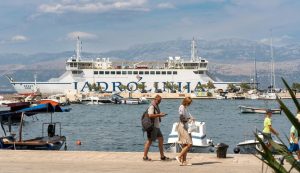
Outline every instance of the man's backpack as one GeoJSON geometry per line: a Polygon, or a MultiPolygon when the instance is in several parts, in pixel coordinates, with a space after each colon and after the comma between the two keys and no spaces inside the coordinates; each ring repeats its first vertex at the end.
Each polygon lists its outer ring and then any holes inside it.
{"type": "MultiPolygon", "coordinates": [[[[149,106],[143,114],[141,118],[142,129],[145,133],[145,131],[147,132],[151,132],[153,130],[154,126],[154,118],[150,118],[148,112],[148,110],[150,106],[149,106]]],[[[157,109],[154,105],[154,114],[157,110],[157,109]]]]}
{"type": "Polygon", "coordinates": [[[148,108],[143,114],[141,119],[142,129],[144,131],[145,131],[149,132],[153,130],[154,124],[154,119],[150,118],[148,114],[148,108]]]}

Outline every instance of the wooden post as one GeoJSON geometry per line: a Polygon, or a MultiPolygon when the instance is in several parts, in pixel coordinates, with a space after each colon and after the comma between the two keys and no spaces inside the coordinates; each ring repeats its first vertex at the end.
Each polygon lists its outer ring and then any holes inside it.
{"type": "Polygon", "coordinates": [[[20,123],[19,132],[19,142],[23,141],[22,140],[22,128],[23,124],[24,112],[22,112],[20,123]]]}

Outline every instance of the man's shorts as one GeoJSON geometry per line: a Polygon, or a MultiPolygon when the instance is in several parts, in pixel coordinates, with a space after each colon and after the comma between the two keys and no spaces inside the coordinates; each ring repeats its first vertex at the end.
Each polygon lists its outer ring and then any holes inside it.
{"type": "Polygon", "coordinates": [[[299,145],[294,143],[290,143],[289,151],[292,152],[298,151],[299,149],[299,145]]]}
{"type": "Polygon", "coordinates": [[[263,142],[265,143],[269,143],[269,140],[272,140],[272,137],[270,133],[263,133],[263,142]]]}
{"type": "Polygon", "coordinates": [[[159,137],[163,137],[162,133],[161,132],[160,128],[158,128],[154,127],[152,131],[148,132],[150,131],[147,131],[147,136],[148,140],[155,141],[157,141],[155,140],[159,137]]]}

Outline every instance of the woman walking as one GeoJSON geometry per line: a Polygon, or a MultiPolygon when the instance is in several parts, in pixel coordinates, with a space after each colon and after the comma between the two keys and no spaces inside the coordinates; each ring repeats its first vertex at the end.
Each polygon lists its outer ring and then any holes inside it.
{"type": "Polygon", "coordinates": [[[194,121],[193,117],[192,117],[187,108],[189,107],[192,102],[192,101],[191,97],[185,97],[182,102],[182,103],[179,108],[179,112],[180,120],[177,129],[179,137],[179,141],[183,146],[183,147],[179,155],[177,156],[176,157],[177,162],[178,161],[181,166],[191,166],[191,164],[186,161],[187,154],[189,150],[192,146],[192,138],[190,133],[188,133],[188,122],[190,121],[194,121]]]}

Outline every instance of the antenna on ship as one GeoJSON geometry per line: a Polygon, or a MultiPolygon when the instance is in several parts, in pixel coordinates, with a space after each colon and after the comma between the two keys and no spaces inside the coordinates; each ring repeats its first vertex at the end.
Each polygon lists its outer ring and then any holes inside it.
{"type": "Polygon", "coordinates": [[[196,61],[197,55],[196,43],[194,37],[193,38],[191,45],[191,60],[192,62],[196,61]]]}
{"type": "Polygon", "coordinates": [[[76,52],[76,61],[78,62],[80,60],[81,56],[80,53],[81,55],[81,43],[78,35],[77,39],[76,52]]]}

